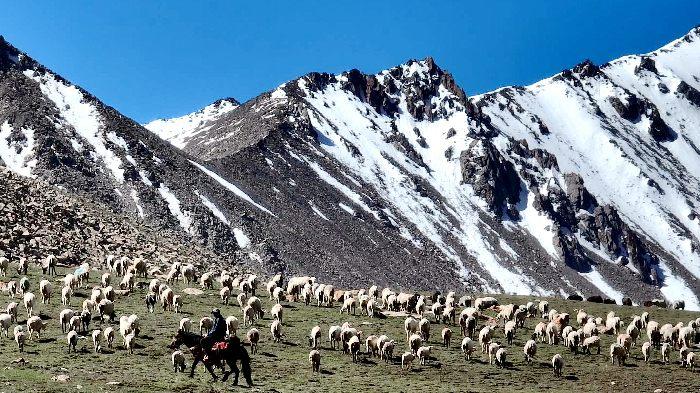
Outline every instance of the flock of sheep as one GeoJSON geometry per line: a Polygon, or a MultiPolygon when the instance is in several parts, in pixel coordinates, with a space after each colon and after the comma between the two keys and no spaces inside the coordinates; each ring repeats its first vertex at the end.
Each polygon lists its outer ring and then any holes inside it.
{"type": "MultiPolygon", "coordinates": [[[[700,342],[700,318],[684,322],[660,324],[645,311],[625,323],[613,310],[603,316],[594,316],[581,309],[573,310],[572,314],[551,309],[547,301],[520,305],[499,303],[495,297],[457,297],[454,292],[429,296],[411,293],[397,293],[389,288],[380,289],[376,286],[357,290],[344,290],[320,283],[312,276],[291,277],[284,286],[282,275],[277,274],[266,283],[267,294],[272,302],[270,336],[275,343],[282,340],[283,302],[302,302],[308,307],[313,301],[317,307],[332,307],[338,303],[340,314],[360,313],[372,318],[387,315],[404,315],[405,345],[385,335],[365,335],[349,322],[328,327],[327,338],[332,349],[338,349],[351,356],[353,362],[359,362],[362,355],[376,356],[387,362],[393,360],[396,348],[405,346],[399,357],[402,369],[409,369],[416,358],[422,365],[434,359],[435,349],[429,342],[433,323],[446,325],[440,332],[441,345],[450,348],[454,331],[459,326],[460,346],[465,358],[470,359],[478,351],[488,357],[489,363],[504,368],[517,329],[525,329],[526,319],[541,319],[522,349],[525,359],[529,362],[536,357],[538,345],[563,345],[575,353],[601,354],[601,334],[612,334],[618,338],[609,348],[610,362],[622,365],[640,340],[643,359],[649,362],[653,350],[660,351],[662,362],[669,363],[675,350],[682,366],[694,370],[697,354],[691,350],[700,342]]],[[[183,298],[170,287],[179,279],[188,284],[198,283],[203,290],[214,290],[217,285],[221,303],[228,304],[235,298],[241,309],[241,319],[234,316],[226,317],[227,335],[237,335],[240,326],[249,327],[244,337],[255,355],[262,335],[254,325],[266,313],[256,292],[260,284],[257,275],[233,275],[224,270],[216,274],[208,272],[199,276],[194,266],[174,262],[166,273],[141,259],[108,256],[105,262],[106,269],[78,312],[66,307],[58,316],[69,351],[76,351],[79,334],[91,337],[95,352],[101,352],[103,344],[112,349],[116,333],[110,323],[116,322],[115,305],[117,295],[129,296],[140,278],[154,277],[148,283],[145,304],[147,312],[153,312],[159,303],[164,312],[180,313],[183,307],[183,298]],[[99,315],[99,320],[108,324],[105,328],[89,331],[93,315],[99,315]]],[[[27,318],[26,326],[16,325],[12,334],[21,353],[26,340],[40,337],[47,324],[34,313],[37,299],[26,276],[28,267],[26,259],[20,259],[16,264],[17,273],[24,276],[18,281],[9,281],[4,288],[10,297],[22,299],[27,318]]],[[[97,269],[85,264],[61,279],[61,303],[67,307],[76,288],[90,288],[90,273],[97,269]]],[[[140,320],[136,314],[120,316],[118,331],[125,349],[132,353],[140,330],[140,320]]],[[[313,372],[319,372],[321,365],[320,343],[323,332],[321,326],[313,326],[308,337],[310,349],[308,357],[313,372]]],[[[0,316],[0,331],[7,338],[12,324],[17,322],[19,304],[12,300],[0,316]]],[[[43,278],[37,286],[42,304],[48,304],[54,296],[53,282],[43,278]]],[[[185,370],[185,353],[177,349],[170,355],[175,372],[185,370]]],[[[561,377],[565,362],[561,353],[551,358],[552,373],[561,377]]],[[[42,263],[42,273],[55,276],[57,258],[49,256],[42,263]]],[[[205,334],[212,328],[214,320],[204,316],[198,322],[199,334],[205,334]]],[[[197,322],[185,317],[173,328],[192,332],[197,322]]],[[[0,256],[0,275],[5,276],[11,267],[7,259],[0,256]]]]}

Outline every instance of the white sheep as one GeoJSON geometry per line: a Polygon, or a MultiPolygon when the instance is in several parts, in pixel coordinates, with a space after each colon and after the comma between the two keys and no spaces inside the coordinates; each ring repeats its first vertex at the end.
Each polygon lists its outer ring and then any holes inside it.
{"type": "Polygon", "coordinates": [[[547,325],[545,322],[540,322],[535,326],[534,333],[536,337],[537,337],[540,342],[545,342],[547,339],[547,335],[546,331],[547,325]]]}
{"type": "Polygon", "coordinates": [[[505,348],[499,348],[495,355],[495,364],[502,368],[505,368],[507,352],[505,348]]]}
{"type": "Polygon", "coordinates": [[[482,351],[482,353],[487,353],[489,344],[490,343],[492,334],[493,328],[489,326],[485,326],[480,330],[478,338],[482,351]]]}
{"type": "Polygon", "coordinates": [[[514,321],[507,321],[504,328],[504,335],[506,338],[508,344],[512,346],[516,331],[516,322],[514,321]]]}
{"type": "Polygon", "coordinates": [[[372,298],[367,302],[366,309],[366,311],[369,318],[374,318],[376,310],[376,300],[372,298]]]}
{"type": "Polygon", "coordinates": [[[316,349],[319,347],[321,335],[321,330],[320,326],[314,326],[311,330],[309,337],[309,344],[311,348],[316,349]]]}
{"type": "Polygon", "coordinates": [[[418,349],[423,343],[423,339],[421,335],[417,334],[413,334],[410,336],[409,343],[409,347],[413,353],[416,353],[418,349]]]}
{"type": "Polygon", "coordinates": [[[554,375],[558,377],[561,377],[564,366],[564,361],[563,357],[559,354],[555,354],[553,357],[551,362],[552,364],[554,375]]]}
{"type": "Polygon", "coordinates": [[[209,272],[203,273],[199,280],[200,286],[204,289],[212,289],[213,287],[213,274],[209,272]]]}
{"type": "Polygon", "coordinates": [[[172,310],[173,310],[174,302],[174,295],[175,297],[174,291],[170,288],[167,287],[161,292],[160,297],[163,310],[163,311],[172,310]]]}
{"type": "Polygon", "coordinates": [[[9,266],[9,260],[5,257],[0,257],[0,274],[4,277],[6,277],[8,268],[9,266]]]}
{"type": "Polygon", "coordinates": [[[47,324],[42,321],[40,317],[36,316],[32,316],[26,321],[27,329],[29,334],[29,338],[31,341],[35,332],[39,340],[42,329],[43,330],[46,328],[47,324]]]}
{"type": "Polygon", "coordinates": [[[320,372],[321,358],[321,352],[313,348],[310,352],[308,357],[309,361],[312,365],[312,372],[320,372]]]}
{"type": "Polygon", "coordinates": [[[214,323],[213,319],[209,317],[202,317],[199,322],[200,334],[204,334],[205,331],[208,334],[213,327],[214,323]]]}
{"type": "Polygon", "coordinates": [[[67,334],[66,338],[68,345],[68,352],[70,353],[72,348],[73,352],[77,352],[76,345],[77,347],[78,336],[77,332],[73,330],[72,330],[67,334]]]}
{"type": "Polygon", "coordinates": [[[425,365],[428,359],[430,358],[433,347],[431,346],[421,346],[417,351],[416,353],[420,361],[420,365],[425,365]]]}
{"type": "Polygon", "coordinates": [[[661,350],[662,363],[667,364],[668,364],[670,360],[671,346],[669,343],[663,343],[661,350]]]}
{"type": "Polygon", "coordinates": [[[227,334],[227,335],[231,336],[235,336],[239,327],[239,320],[234,316],[229,316],[226,318],[227,334]]]}
{"type": "Polygon", "coordinates": [[[393,352],[395,348],[395,341],[393,340],[389,340],[391,341],[384,342],[381,347],[380,354],[380,358],[386,361],[387,362],[389,362],[393,356],[393,352]]]}
{"type": "Polygon", "coordinates": [[[644,361],[647,363],[650,361],[652,349],[651,343],[647,341],[642,346],[641,350],[644,357],[644,361]]]}
{"type": "Polygon", "coordinates": [[[332,348],[335,349],[339,346],[342,341],[341,335],[342,329],[340,326],[334,325],[329,327],[328,336],[328,340],[330,343],[332,348]]]}
{"type": "Polygon", "coordinates": [[[252,308],[257,318],[263,319],[264,315],[264,311],[262,307],[262,303],[260,299],[255,296],[253,296],[248,299],[247,304],[249,306],[252,308]]]}
{"type": "Polygon", "coordinates": [[[42,303],[45,304],[49,304],[52,294],[53,290],[53,286],[52,285],[48,280],[45,279],[40,281],[40,292],[42,296],[42,303]]]}
{"type": "Polygon", "coordinates": [[[255,313],[252,307],[246,305],[242,310],[244,325],[245,326],[253,325],[255,320],[255,313]]]}
{"type": "Polygon", "coordinates": [[[239,305],[239,306],[242,310],[247,304],[248,296],[245,292],[241,292],[238,296],[237,294],[237,301],[239,305]]]}
{"type": "Polygon", "coordinates": [[[484,297],[480,298],[477,298],[474,303],[475,308],[479,310],[484,310],[498,305],[498,302],[496,298],[492,297],[484,297]]]}
{"type": "Polygon", "coordinates": [[[533,360],[536,354],[537,350],[537,345],[535,341],[535,340],[530,339],[532,340],[528,340],[524,346],[523,350],[525,357],[526,361],[529,363],[533,360]]]}
{"type": "Polygon", "coordinates": [[[693,352],[689,352],[686,357],[685,364],[686,362],[686,367],[689,367],[692,372],[695,368],[695,362],[696,354],[693,352]]]}
{"type": "Polygon", "coordinates": [[[185,356],[183,352],[179,350],[172,352],[171,359],[172,365],[175,373],[180,372],[184,372],[186,367],[185,362],[185,356]]]}
{"type": "Polygon", "coordinates": [[[132,331],[132,332],[127,335],[124,340],[124,345],[126,350],[128,350],[130,354],[133,354],[135,345],[135,336],[136,338],[135,332],[132,331]]]}
{"type": "Polygon", "coordinates": [[[220,289],[219,296],[220,294],[221,303],[227,305],[229,304],[229,300],[231,293],[231,291],[229,287],[223,287],[220,289]]]}
{"type": "Polygon", "coordinates": [[[68,286],[63,286],[61,292],[61,299],[62,305],[69,305],[71,297],[72,297],[73,289],[68,286]]]}
{"type": "Polygon", "coordinates": [[[430,334],[430,322],[427,318],[422,318],[419,322],[419,330],[421,335],[426,342],[429,340],[430,334]]]}
{"type": "Polygon", "coordinates": [[[8,314],[2,313],[4,314],[0,314],[0,330],[4,335],[7,339],[9,336],[9,329],[12,323],[12,317],[8,314]]]}
{"type": "Polygon", "coordinates": [[[252,328],[246,333],[246,337],[251,346],[251,352],[252,354],[256,354],[260,337],[260,333],[257,328],[252,328]]]}
{"type": "MultiPolygon", "coordinates": [[[[23,352],[23,350],[25,342],[26,334],[24,331],[20,330],[19,331],[15,330],[14,335],[15,342],[17,343],[18,348],[19,352],[23,352]]],[[[21,326],[16,326],[16,328],[20,327],[21,326]]]]}
{"type": "Polygon", "coordinates": [[[443,345],[447,348],[449,348],[451,341],[452,334],[452,330],[446,327],[442,330],[441,334],[443,342],[443,345]]]}
{"type": "Polygon", "coordinates": [[[355,315],[356,311],[356,300],[352,297],[349,298],[344,300],[343,304],[340,310],[340,314],[344,313],[342,312],[347,312],[347,314],[350,314],[351,310],[353,315],[355,315]]]}
{"type": "Polygon", "coordinates": [[[25,292],[23,296],[24,307],[25,307],[27,314],[28,317],[32,317],[33,313],[33,309],[35,298],[34,294],[30,292],[25,292]]]}
{"type": "Polygon", "coordinates": [[[610,355],[611,363],[614,365],[616,358],[620,366],[624,365],[627,357],[627,352],[625,348],[621,345],[617,343],[613,343],[610,347],[610,355]]]}
{"type": "Polygon", "coordinates": [[[107,272],[106,272],[101,275],[101,279],[100,281],[103,288],[110,286],[111,282],[111,277],[112,279],[111,273],[107,272]]]}
{"type": "Polygon", "coordinates": [[[351,353],[353,362],[359,362],[360,360],[360,346],[361,348],[359,337],[357,336],[352,336],[348,341],[348,346],[350,353],[351,353]]]}
{"type": "Polygon", "coordinates": [[[282,338],[282,325],[280,321],[278,320],[274,320],[271,324],[270,329],[273,339],[274,342],[281,342],[282,338]]]}
{"type": "Polygon", "coordinates": [[[272,300],[276,301],[279,305],[281,302],[283,298],[284,300],[285,294],[283,288],[279,287],[275,287],[272,294],[272,300]]]}
{"type": "Polygon", "coordinates": [[[17,322],[18,310],[18,303],[16,302],[10,302],[6,308],[6,313],[10,315],[12,323],[13,322],[17,322]]]}
{"type": "Polygon", "coordinates": [[[496,360],[496,355],[498,351],[501,347],[498,343],[494,342],[491,342],[488,346],[488,350],[489,364],[493,364],[496,360]]]}
{"type": "Polygon", "coordinates": [[[103,331],[103,335],[107,344],[108,348],[112,348],[115,336],[115,333],[113,328],[112,327],[108,327],[103,331]]]}
{"type": "Polygon", "coordinates": [[[91,334],[94,349],[95,353],[101,353],[102,349],[101,347],[102,337],[103,339],[102,331],[98,329],[95,329],[91,334]]]}
{"type": "Polygon", "coordinates": [[[410,369],[412,365],[412,363],[415,358],[415,357],[412,352],[406,352],[402,355],[401,360],[401,365],[402,369],[410,369]]]}
{"type": "Polygon", "coordinates": [[[409,316],[404,322],[404,327],[406,335],[406,341],[408,342],[411,335],[412,334],[417,332],[419,328],[419,320],[409,316]]]}
{"type": "Polygon", "coordinates": [[[538,305],[538,308],[541,314],[542,318],[544,318],[548,315],[550,310],[549,303],[546,301],[540,301],[538,305]]]}
{"type": "Polygon", "coordinates": [[[472,353],[476,350],[477,346],[477,343],[470,338],[468,337],[464,337],[461,344],[461,349],[466,359],[470,360],[471,358],[472,353]]]}
{"type": "Polygon", "coordinates": [[[182,297],[179,295],[174,295],[173,298],[173,311],[176,313],[180,313],[182,312],[183,302],[182,297]]]}
{"type": "Polygon", "coordinates": [[[184,332],[190,332],[192,329],[192,322],[190,318],[184,317],[179,322],[179,329],[183,331],[184,332]]]}
{"type": "Polygon", "coordinates": [[[283,319],[283,309],[281,305],[280,304],[276,304],[272,307],[270,312],[273,318],[279,320],[281,323],[283,319]]]}
{"type": "Polygon", "coordinates": [[[15,298],[18,294],[19,289],[17,281],[13,280],[12,280],[7,283],[7,286],[8,294],[11,298],[15,298]]]}
{"type": "Polygon", "coordinates": [[[546,334],[548,338],[548,342],[550,345],[554,345],[558,344],[559,334],[559,329],[558,325],[554,322],[549,322],[546,329],[546,334]]]}
{"type": "Polygon", "coordinates": [[[592,337],[585,338],[582,343],[582,348],[585,353],[590,354],[591,354],[591,348],[596,347],[597,347],[597,354],[600,354],[601,350],[601,345],[599,336],[590,336],[592,337]]]}
{"type": "Polygon", "coordinates": [[[69,309],[65,309],[60,312],[59,316],[59,320],[61,325],[62,332],[64,333],[71,328],[71,320],[75,314],[74,310],[69,309]]]}

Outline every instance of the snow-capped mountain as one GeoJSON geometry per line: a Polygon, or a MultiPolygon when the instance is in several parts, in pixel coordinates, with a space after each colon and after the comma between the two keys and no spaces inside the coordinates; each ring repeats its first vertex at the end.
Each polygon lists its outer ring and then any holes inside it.
{"type": "Polygon", "coordinates": [[[428,57],[370,75],[354,70],[337,75],[311,73],[239,105],[233,100],[222,100],[190,115],[140,126],[0,40],[0,158],[5,166],[22,175],[40,178],[133,215],[154,226],[180,230],[183,237],[208,245],[222,260],[250,263],[265,270],[310,274],[342,286],[374,283],[412,289],[455,289],[563,296],[574,294],[601,295],[620,301],[627,295],[637,302],[663,296],[670,300],[684,299],[688,309],[700,309],[700,184],[696,174],[700,168],[700,74],[700,40],[698,29],[659,50],[645,55],[625,57],[599,67],[587,61],[532,86],[506,88],[469,98],[450,75],[428,57]]]}
{"type": "MultiPolygon", "coordinates": [[[[700,132],[700,39],[698,29],[650,54],[624,57],[598,67],[589,61],[528,87],[510,87],[468,98],[454,80],[428,57],[369,76],[356,70],[337,75],[313,73],[283,85],[231,111],[189,140],[184,150],[221,173],[230,174],[268,200],[293,198],[301,208],[291,216],[335,232],[346,232],[380,223],[382,234],[403,243],[406,256],[429,250],[432,258],[453,265],[453,272],[469,285],[485,290],[563,295],[601,293],[618,301],[629,294],[636,301],[662,295],[669,299],[684,299],[689,308],[699,309],[700,278],[700,181],[700,132]]],[[[386,265],[404,265],[401,255],[386,260],[386,265]]],[[[365,239],[356,239],[355,249],[367,247],[365,239]]],[[[430,267],[414,271],[418,275],[429,274],[430,267]]]]}

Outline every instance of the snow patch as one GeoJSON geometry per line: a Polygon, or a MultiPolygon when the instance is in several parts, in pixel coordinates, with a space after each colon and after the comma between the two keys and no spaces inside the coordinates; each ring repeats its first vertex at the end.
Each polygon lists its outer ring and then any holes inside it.
{"type": "Polygon", "coordinates": [[[37,163],[37,159],[33,158],[34,152],[34,130],[29,128],[21,128],[21,131],[24,136],[24,141],[21,143],[17,141],[10,142],[9,139],[13,130],[12,126],[6,121],[0,127],[0,158],[7,168],[16,173],[28,177],[34,177],[31,172],[37,163]]]}
{"type": "Polygon", "coordinates": [[[179,200],[163,182],[158,189],[158,191],[166,202],[171,213],[179,221],[180,225],[184,230],[194,236],[195,233],[193,225],[193,219],[191,215],[188,211],[181,208],[181,203],[179,200]]]}

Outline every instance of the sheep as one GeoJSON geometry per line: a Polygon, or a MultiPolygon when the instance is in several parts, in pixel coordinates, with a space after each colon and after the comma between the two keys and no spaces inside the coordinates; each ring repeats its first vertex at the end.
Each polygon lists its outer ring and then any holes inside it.
{"type": "Polygon", "coordinates": [[[9,260],[5,257],[0,257],[0,274],[4,277],[8,276],[7,275],[7,271],[9,266],[9,260]]]}
{"type": "Polygon", "coordinates": [[[507,352],[505,348],[499,348],[495,355],[495,363],[500,367],[505,369],[507,352]]]}
{"type": "Polygon", "coordinates": [[[661,349],[662,363],[666,364],[669,363],[671,350],[671,345],[668,343],[663,343],[661,349]]]}
{"type": "Polygon", "coordinates": [[[583,332],[584,338],[588,338],[599,334],[599,330],[597,325],[596,324],[596,323],[591,321],[584,324],[583,328],[583,332]]]}
{"type": "Polygon", "coordinates": [[[171,358],[173,368],[175,373],[180,372],[184,372],[186,367],[185,362],[185,356],[183,352],[179,350],[177,350],[172,353],[171,358]]]}
{"type": "Polygon", "coordinates": [[[201,275],[199,281],[201,287],[204,289],[213,289],[213,277],[212,273],[208,272],[207,272],[201,275]]]}
{"type": "Polygon", "coordinates": [[[69,309],[65,309],[60,312],[59,316],[59,320],[61,325],[62,333],[64,333],[68,330],[70,330],[71,324],[71,320],[75,314],[74,310],[69,309]]]}
{"type": "Polygon", "coordinates": [[[380,306],[384,309],[388,309],[388,297],[391,295],[396,295],[394,291],[389,288],[384,288],[381,292],[382,306],[380,306]]]}
{"type": "MultiPolygon", "coordinates": [[[[23,352],[25,341],[26,336],[25,332],[24,332],[20,330],[19,331],[15,330],[14,335],[15,342],[17,343],[18,349],[20,353],[23,352]]],[[[16,328],[20,327],[22,326],[18,326],[16,328]]]]}
{"type": "Polygon", "coordinates": [[[406,341],[408,342],[411,335],[412,334],[417,332],[419,328],[419,320],[409,316],[404,322],[404,328],[406,335],[406,341]]]}
{"type": "Polygon", "coordinates": [[[189,333],[192,329],[192,322],[190,318],[181,318],[178,325],[179,326],[179,330],[181,330],[184,332],[189,333]]]}
{"type": "Polygon", "coordinates": [[[566,344],[569,349],[574,351],[577,355],[578,353],[578,347],[580,343],[581,339],[581,335],[580,335],[579,331],[570,331],[566,338],[566,344]]]}
{"type": "Polygon", "coordinates": [[[222,305],[223,304],[228,305],[231,292],[230,288],[226,287],[222,287],[219,293],[222,305]]]}
{"type": "Polygon", "coordinates": [[[449,348],[451,341],[452,334],[452,330],[446,327],[442,330],[441,334],[443,342],[443,345],[447,348],[449,348]]]}
{"type": "Polygon", "coordinates": [[[187,285],[197,281],[195,265],[189,264],[182,267],[182,271],[181,271],[187,285]]]}
{"type": "Polygon", "coordinates": [[[11,322],[17,322],[18,310],[18,303],[14,302],[10,302],[6,308],[5,313],[7,313],[11,318],[11,322]]]}
{"type": "Polygon", "coordinates": [[[101,279],[100,281],[103,288],[110,286],[111,282],[111,273],[107,272],[106,272],[101,275],[101,279]]]}
{"type": "Polygon", "coordinates": [[[359,337],[357,336],[352,336],[349,340],[347,345],[352,356],[353,363],[355,362],[359,362],[360,360],[360,344],[359,337]]]}
{"type": "MultiPolygon", "coordinates": [[[[150,314],[154,312],[156,302],[157,302],[155,294],[150,293],[148,294],[147,294],[144,300],[146,305],[147,310],[150,314]]],[[[174,300],[174,295],[173,298],[174,300]]]]}
{"type": "Polygon", "coordinates": [[[97,307],[100,314],[101,320],[105,321],[105,316],[110,321],[115,318],[114,308],[114,304],[111,300],[104,299],[100,301],[97,307]]]}
{"type": "Polygon", "coordinates": [[[461,345],[461,349],[466,359],[471,359],[471,357],[472,353],[476,350],[477,346],[476,342],[471,339],[472,338],[466,337],[462,339],[461,345]]]}
{"type": "Polygon", "coordinates": [[[550,304],[546,301],[540,301],[538,305],[538,308],[541,314],[542,318],[544,318],[548,315],[550,310],[549,305],[550,304]]]}
{"type": "Polygon", "coordinates": [[[314,349],[310,351],[308,358],[312,366],[312,372],[320,372],[321,356],[321,355],[320,351],[314,349]]]}
{"type": "Polygon", "coordinates": [[[515,305],[513,304],[509,304],[507,305],[501,306],[496,318],[499,322],[502,320],[504,324],[508,321],[512,320],[514,316],[515,312],[515,305]]]}
{"type": "Polygon", "coordinates": [[[305,284],[311,285],[315,281],[315,277],[304,276],[300,277],[291,277],[287,284],[287,293],[293,296],[295,302],[301,296],[301,292],[305,284]]]}
{"type": "Polygon", "coordinates": [[[42,266],[42,273],[45,274],[52,275],[56,275],[56,270],[57,258],[54,254],[50,254],[43,260],[41,264],[42,266]]]}
{"type": "Polygon", "coordinates": [[[525,306],[521,306],[521,308],[519,308],[515,311],[514,318],[517,327],[523,328],[524,327],[528,312],[526,308],[523,307],[525,306]]]}
{"type": "Polygon", "coordinates": [[[610,347],[610,355],[611,363],[614,365],[616,358],[620,366],[624,365],[627,355],[627,351],[623,346],[618,343],[613,343],[610,347]]]}
{"type": "Polygon", "coordinates": [[[582,343],[582,349],[585,353],[590,354],[591,354],[591,348],[593,347],[597,347],[597,354],[600,354],[601,350],[601,345],[599,336],[590,336],[592,337],[585,338],[582,343]]]}
{"type": "Polygon", "coordinates": [[[129,291],[133,290],[133,289],[135,282],[135,278],[133,274],[131,273],[127,273],[122,279],[119,285],[119,288],[123,290],[129,290],[129,291]]]}
{"type": "Polygon", "coordinates": [[[406,352],[402,355],[401,360],[401,366],[402,370],[406,369],[410,369],[412,365],[412,363],[415,358],[414,354],[410,352],[406,352]]]}
{"type": "Polygon", "coordinates": [[[285,295],[283,289],[279,287],[276,287],[273,291],[272,299],[276,301],[278,305],[279,304],[280,304],[285,295]]]}
{"type": "Polygon", "coordinates": [[[426,342],[429,341],[430,333],[430,322],[427,318],[422,318],[419,322],[419,330],[421,335],[426,342]]]}
{"type": "Polygon", "coordinates": [[[640,317],[641,323],[642,325],[640,329],[642,328],[646,328],[650,320],[650,314],[646,311],[642,313],[640,317]]]}
{"type": "Polygon", "coordinates": [[[551,345],[556,345],[558,344],[559,334],[559,329],[557,324],[553,322],[549,322],[549,323],[546,328],[546,334],[548,338],[548,343],[551,345]]]}
{"type": "Polygon", "coordinates": [[[525,345],[524,344],[523,352],[525,356],[525,360],[529,363],[533,360],[536,354],[537,350],[537,345],[535,341],[531,339],[527,341],[525,345]]]}
{"type": "Polygon", "coordinates": [[[22,294],[26,293],[30,288],[30,284],[29,279],[25,276],[26,277],[22,277],[19,282],[19,288],[22,294]]]}
{"type": "Polygon", "coordinates": [[[588,314],[582,309],[578,309],[580,310],[574,310],[577,312],[576,319],[577,322],[579,326],[583,326],[587,321],[588,319],[588,314]]]}
{"type": "Polygon", "coordinates": [[[426,302],[426,301],[424,296],[419,296],[417,303],[416,301],[415,311],[418,315],[422,317],[425,310],[426,302]]]}
{"type": "Polygon", "coordinates": [[[18,260],[17,265],[17,273],[26,275],[27,274],[28,266],[28,262],[27,258],[23,257],[22,257],[18,260]]]}
{"type": "Polygon", "coordinates": [[[490,342],[488,346],[488,351],[487,349],[489,360],[489,364],[493,364],[496,360],[496,354],[501,347],[498,343],[494,342],[490,342]]]}
{"type": "Polygon", "coordinates": [[[272,308],[270,312],[273,318],[282,322],[283,316],[283,309],[281,305],[279,304],[275,304],[272,308]]]}
{"type": "Polygon", "coordinates": [[[149,292],[154,294],[158,296],[162,291],[160,290],[161,286],[161,284],[159,280],[155,278],[150,281],[149,286],[149,292]]]}
{"type": "Polygon", "coordinates": [[[689,352],[686,357],[685,362],[687,368],[688,366],[692,372],[695,368],[695,360],[696,354],[692,352],[689,352]]]}
{"type": "Polygon", "coordinates": [[[410,338],[409,343],[409,347],[414,354],[415,354],[418,348],[423,344],[423,340],[421,336],[417,334],[413,334],[410,338]]]}
{"type": "Polygon", "coordinates": [[[19,288],[18,290],[18,285],[17,281],[13,280],[12,280],[7,283],[7,288],[9,297],[11,298],[15,298],[18,294],[19,288]]]}
{"type": "Polygon", "coordinates": [[[87,310],[82,310],[80,315],[82,324],[82,331],[86,332],[89,328],[90,321],[92,320],[92,314],[87,310]]]}
{"type": "Polygon", "coordinates": [[[212,318],[210,317],[205,317],[207,316],[200,318],[199,325],[200,331],[200,335],[203,335],[205,331],[208,334],[213,327],[214,322],[212,318]]]}
{"type": "Polygon", "coordinates": [[[8,314],[2,313],[4,314],[0,314],[0,331],[5,334],[4,335],[7,339],[9,336],[9,329],[11,325],[12,321],[12,317],[8,314]]]}
{"type": "Polygon", "coordinates": [[[325,284],[319,284],[313,291],[314,297],[316,298],[317,302],[317,307],[320,307],[324,302],[324,290],[326,286],[325,284]]]}
{"type": "Polygon", "coordinates": [[[504,330],[504,334],[509,345],[512,345],[516,330],[516,323],[513,321],[507,321],[505,325],[504,330]]]}
{"type": "Polygon", "coordinates": [[[559,354],[555,354],[553,357],[551,362],[552,364],[554,375],[557,377],[561,377],[564,366],[564,361],[563,357],[559,354]]]}
{"type": "Polygon", "coordinates": [[[238,295],[237,296],[237,301],[239,305],[239,306],[242,310],[247,304],[248,297],[246,293],[243,292],[238,295]]]}
{"type": "Polygon", "coordinates": [[[677,343],[678,333],[678,329],[674,326],[670,324],[664,324],[660,329],[661,336],[664,342],[670,342],[675,349],[677,343]]]}
{"type": "Polygon", "coordinates": [[[40,292],[42,296],[42,304],[48,304],[50,300],[52,293],[52,284],[47,280],[45,279],[40,281],[40,292]]]}
{"type": "Polygon", "coordinates": [[[260,337],[260,333],[257,328],[252,328],[246,333],[246,337],[249,342],[251,346],[251,351],[252,355],[257,353],[258,345],[260,337]]]}
{"type": "Polygon", "coordinates": [[[174,293],[172,289],[166,287],[161,293],[160,295],[161,303],[163,311],[172,310],[173,306],[174,293]]]}
{"type": "Polygon", "coordinates": [[[180,313],[182,310],[183,304],[182,297],[179,295],[174,295],[173,298],[173,311],[176,313],[180,313]]]}
{"type": "Polygon", "coordinates": [[[242,310],[244,325],[245,326],[253,325],[255,320],[255,312],[251,306],[246,305],[242,310]]]}
{"type": "Polygon", "coordinates": [[[340,310],[340,314],[344,313],[342,312],[347,312],[347,314],[350,314],[351,309],[352,310],[352,314],[355,315],[356,306],[356,302],[354,298],[350,296],[350,298],[344,300],[343,304],[340,310]]]}
{"type": "Polygon", "coordinates": [[[660,328],[658,322],[654,321],[649,321],[646,326],[647,334],[649,340],[655,348],[659,348],[661,344],[661,337],[660,328]]]}
{"type": "Polygon", "coordinates": [[[274,320],[271,324],[270,329],[273,339],[273,341],[278,343],[281,342],[282,338],[282,325],[280,321],[278,320],[274,320]]]}
{"type": "Polygon", "coordinates": [[[371,356],[376,356],[380,353],[379,352],[381,346],[379,342],[379,337],[375,335],[369,335],[365,340],[366,355],[367,354],[371,356]]]}
{"type": "Polygon", "coordinates": [[[387,304],[386,309],[394,311],[398,311],[399,307],[399,305],[396,294],[390,294],[387,298],[387,304]]]}
{"type": "Polygon", "coordinates": [[[434,316],[435,322],[438,323],[440,322],[440,318],[442,315],[443,311],[445,307],[440,303],[434,303],[431,307],[431,311],[434,316]]]}
{"type": "Polygon", "coordinates": [[[455,310],[453,306],[452,305],[449,305],[445,306],[442,312],[442,322],[447,324],[451,321],[452,324],[456,323],[455,322],[455,310]]]}
{"type": "Polygon", "coordinates": [[[113,287],[112,286],[108,286],[102,290],[102,292],[104,296],[105,299],[112,301],[114,301],[116,294],[116,293],[113,287]]]}
{"type": "Polygon", "coordinates": [[[390,340],[381,344],[380,351],[380,359],[382,359],[388,362],[392,359],[393,355],[393,352],[395,348],[395,342],[394,340],[390,340]]]}
{"type": "Polygon", "coordinates": [[[29,292],[25,292],[23,296],[24,307],[25,307],[27,314],[28,317],[32,317],[33,313],[33,309],[35,297],[33,293],[29,292]]]}
{"type": "Polygon", "coordinates": [[[124,339],[124,345],[125,349],[129,351],[130,354],[133,354],[135,345],[135,338],[136,336],[134,332],[130,332],[132,333],[127,334],[125,338],[124,339]]]}
{"type": "Polygon", "coordinates": [[[650,361],[652,348],[651,343],[647,341],[642,346],[641,350],[644,357],[644,361],[647,363],[650,361]]]}
{"type": "Polygon", "coordinates": [[[229,316],[226,318],[227,334],[229,336],[235,336],[239,327],[239,320],[234,316],[229,316]]]}
{"type": "Polygon", "coordinates": [[[73,291],[69,286],[63,286],[61,292],[61,302],[63,306],[69,305],[70,301],[73,291]]]}
{"type": "Polygon", "coordinates": [[[112,327],[108,327],[103,331],[103,335],[107,344],[108,348],[112,348],[115,336],[114,330],[112,327]]]}
{"type": "Polygon", "coordinates": [[[490,343],[493,330],[493,328],[489,326],[485,326],[480,330],[478,338],[482,351],[482,353],[487,353],[489,343],[490,343]]]}
{"type": "Polygon", "coordinates": [[[29,338],[31,341],[35,332],[39,340],[40,336],[42,330],[47,327],[47,323],[44,323],[39,316],[30,316],[26,322],[28,333],[29,331],[29,338]]]}
{"type": "Polygon", "coordinates": [[[337,349],[341,342],[341,333],[342,329],[340,326],[334,325],[330,327],[328,333],[328,340],[331,344],[332,349],[337,349]]]}
{"type": "Polygon", "coordinates": [[[76,331],[72,330],[70,331],[69,331],[66,337],[66,338],[68,345],[68,352],[70,353],[72,348],[73,352],[77,352],[76,348],[78,339],[78,335],[76,331]]]}
{"type": "Polygon", "coordinates": [[[683,346],[692,347],[694,344],[695,328],[692,326],[685,326],[680,329],[678,333],[678,346],[683,347],[683,346]]]}
{"type": "Polygon", "coordinates": [[[477,298],[474,303],[475,308],[479,310],[484,310],[498,305],[498,300],[492,297],[484,297],[482,298],[477,298]]]}
{"type": "Polygon", "coordinates": [[[629,353],[630,351],[632,341],[631,336],[625,333],[623,334],[619,334],[617,338],[616,343],[624,347],[625,351],[629,353]]]}
{"type": "Polygon", "coordinates": [[[425,365],[428,359],[430,358],[433,347],[431,346],[421,346],[417,351],[416,353],[420,361],[420,365],[425,365]]]}

